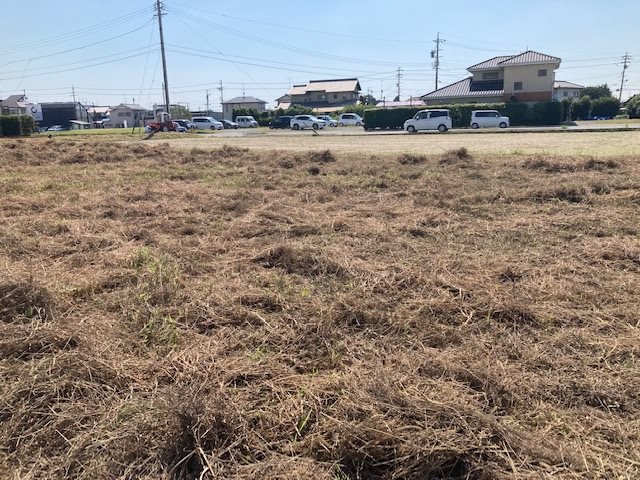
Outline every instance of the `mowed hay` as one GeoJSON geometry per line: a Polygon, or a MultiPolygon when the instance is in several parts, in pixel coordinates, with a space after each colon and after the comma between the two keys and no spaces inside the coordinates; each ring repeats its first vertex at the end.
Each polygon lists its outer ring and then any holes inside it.
{"type": "Polygon", "coordinates": [[[442,155],[334,155],[331,151],[265,152],[226,146],[180,150],[156,142],[125,144],[35,139],[0,141],[2,203],[0,207],[0,478],[280,479],[628,479],[640,477],[640,382],[638,317],[640,262],[640,167],[634,157],[485,156],[462,148],[442,155]]]}

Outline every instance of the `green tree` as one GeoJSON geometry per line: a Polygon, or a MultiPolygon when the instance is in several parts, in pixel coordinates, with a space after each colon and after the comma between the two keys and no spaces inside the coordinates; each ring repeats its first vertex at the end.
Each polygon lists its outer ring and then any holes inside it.
{"type": "Polygon", "coordinates": [[[184,106],[180,105],[175,105],[177,106],[172,106],[170,109],[170,114],[172,119],[190,119],[193,117],[192,116],[188,109],[184,106]]]}
{"type": "Polygon", "coordinates": [[[616,116],[619,112],[620,108],[620,104],[617,98],[611,97],[602,97],[593,101],[592,108],[592,115],[599,117],[612,118],[616,116]]]}
{"type": "Polygon", "coordinates": [[[637,94],[629,99],[626,104],[627,111],[630,118],[640,118],[640,94],[637,94]]]}
{"type": "Polygon", "coordinates": [[[602,85],[592,86],[585,87],[581,92],[582,96],[588,96],[594,101],[601,98],[608,97],[612,97],[612,93],[610,89],[606,83],[602,85]]]}

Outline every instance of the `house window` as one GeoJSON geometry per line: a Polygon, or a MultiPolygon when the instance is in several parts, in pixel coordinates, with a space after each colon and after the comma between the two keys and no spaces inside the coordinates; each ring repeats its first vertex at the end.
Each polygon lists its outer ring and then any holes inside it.
{"type": "Polygon", "coordinates": [[[321,94],[319,94],[317,98],[319,100],[325,100],[325,95],[321,94]]]}
{"type": "Polygon", "coordinates": [[[578,98],[579,97],[579,93],[581,93],[577,91],[575,92],[574,93],[574,98],[578,98]]]}
{"type": "Polygon", "coordinates": [[[486,72],[482,74],[482,79],[485,80],[498,80],[499,76],[499,73],[497,72],[486,72]]]}
{"type": "Polygon", "coordinates": [[[514,90],[517,91],[521,91],[523,88],[523,82],[514,82],[514,90]]]}
{"type": "Polygon", "coordinates": [[[130,114],[127,112],[118,112],[118,116],[119,118],[126,117],[130,117],[130,114]]]}
{"type": "Polygon", "coordinates": [[[343,101],[344,100],[347,100],[347,95],[346,94],[342,96],[343,101]]]}
{"type": "Polygon", "coordinates": [[[568,97],[568,93],[570,92],[564,91],[563,93],[563,97],[568,97]]]}
{"type": "Polygon", "coordinates": [[[539,69],[538,72],[538,77],[546,77],[547,75],[547,69],[539,69]]]}
{"type": "Polygon", "coordinates": [[[338,94],[334,94],[333,97],[334,99],[338,99],[338,94]]]}

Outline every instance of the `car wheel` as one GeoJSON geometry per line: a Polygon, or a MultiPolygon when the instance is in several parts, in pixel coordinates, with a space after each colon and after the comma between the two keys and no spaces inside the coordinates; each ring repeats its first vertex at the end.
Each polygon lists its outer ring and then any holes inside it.
{"type": "Polygon", "coordinates": [[[294,124],[292,127],[293,130],[299,130],[300,126],[298,124],[294,124]]]}
{"type": "Polygon", "coordinates": [[[407,132],[412,133],[416,133],[416,128],[413,126],[411,125],[407,127],[407,132]]]}
{"type": "Polygon", "coordinates": [[[343,122],[340,122],[339,125],[340,127],[344,127],[345,126],[343,122]]]}
{"type": "Polygon", "coordinates": [[[447,131],[449,129],[445,126],[447,125],[441,124],[440,126],[439,124],[438,131],[442,133],[447,131]]]}
{"type": "Polygon", "coordinates": [[[356,126],[358,127],[362,126],[361,122],[356,122],[356,126]]]}
{"type": "Polygon", "coordinates": [[[315,131],[316,130],[319,128],[319,125],[315,123],[312,125],[312,127],[315,131]]]}
{"type": "Polygon", "coordinates": [[[165,132],[169,132],[169,128],[165,126],[165,127],[162,128],[162,131],[165,132]]]}
{"type": "Polygon", "coordinates": [[[480,126],[476,123],[473,123],[471,126],[472,129],[478,129],[479,127],[480,126]]]}
{"type": "Polygon", "coordinates": [[[507,124],[505,122],[501,122],[503,123],[500,123],[499,127],[502,128],[507,128],[507,124]]]}

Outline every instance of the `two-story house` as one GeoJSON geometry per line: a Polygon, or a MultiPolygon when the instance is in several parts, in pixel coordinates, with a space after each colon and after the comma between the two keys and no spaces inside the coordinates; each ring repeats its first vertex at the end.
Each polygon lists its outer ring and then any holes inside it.
{"type": "Polygon", "coordinates": [[[585,87],[571,82],[565,81],[554,81],[554,100],[561,101],[564,99],[578,100],[581,97],[582,91],[585,87]]]}
{"type": "Polygon", "coordinates": [[[341,107],[347,105],[353,105],[357,103],[360,95],[361,87],[357,78],[348,78],[346,79],[322,80],[313,80],[306,84],[300,85],[294,85],[287,94],[277,99],[277,108],[281,108],[285,109],[292,105],[297,105],[312,108],[341,107]]]}
{"type": "Polygon", "coordinates": [[[497,56],[474,65],[467,69],[471,76],[447,86],[436,90],[421,97],[427,105],[431,105],[459,103],[490,103],[514,100],[528,102],[549,101],[553,100],[555,72],[559,67],[562,59],[530,50],[516,55],[497,56]]]}
{"type": "Polygon", "coordinates": [[[139,105],[133,104],[121,104],[111,108],[109,116],[104,119],[104,127],[109,128],[125,128],[142,125],[147,109],[139,105]]]}
{"type": "Polygon", "coordinates": [[[233,109],[239,109],[255,110],[259,113],[266,111],[266,101],[260,99],[252,96],[242,96],[240,97],[236,97],[226,101],[222,102],[223,112],[223,118],[227,120],[233,120],[233,109]]]}

